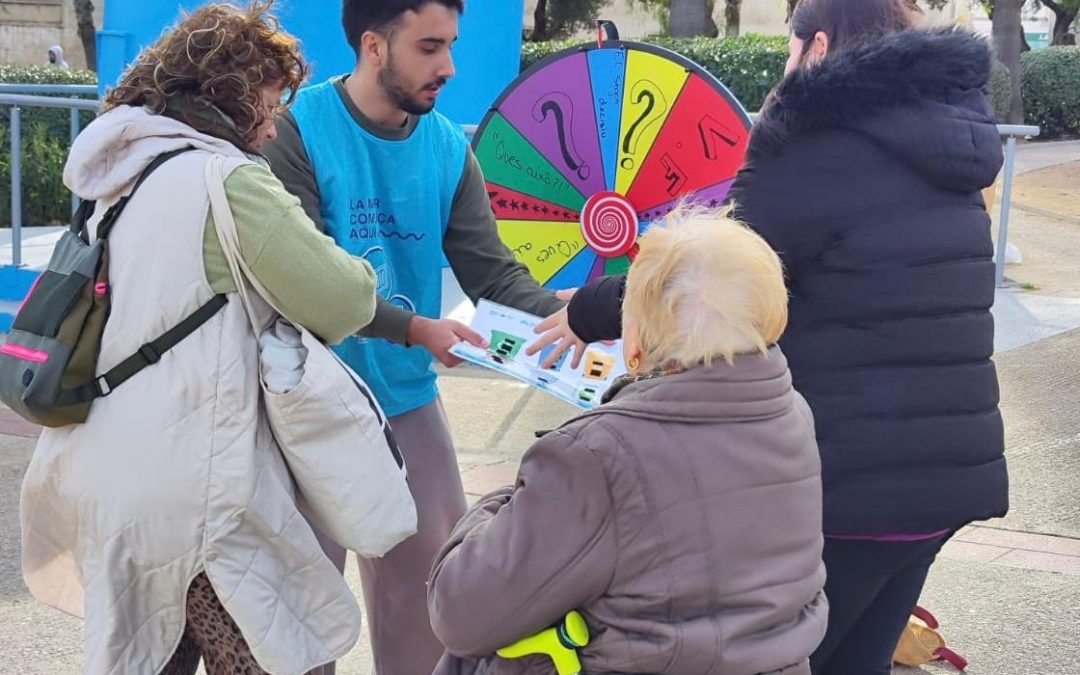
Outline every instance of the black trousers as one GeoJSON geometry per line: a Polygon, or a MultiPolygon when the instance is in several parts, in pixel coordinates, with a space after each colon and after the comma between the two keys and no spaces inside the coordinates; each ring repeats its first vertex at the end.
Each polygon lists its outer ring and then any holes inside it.
{"type": "Polygon", "coordinates": [[[825,589],[830,608],[827,632],[822,642],[810,659],[813,675],[889,675],[896,644],[912,610],[918,601],[931,565],[944,542],[948,539],[947,535],[935,539],[912,542],[885,542],[826,539],[823,556],[828,574],[825,589]]]}

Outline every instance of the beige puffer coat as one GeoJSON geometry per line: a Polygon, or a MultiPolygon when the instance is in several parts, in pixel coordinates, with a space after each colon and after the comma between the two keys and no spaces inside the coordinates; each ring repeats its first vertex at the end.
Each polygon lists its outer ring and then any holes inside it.
{"type": "MultiPolygon", "coordinates": [[[[345,655],[360,633],[360,612],[357,601],[295,505],[293,484],[272,436],[260,400],[257,341],[235,293],[223,310],[160,359],[93,405],[86,424],[43,431],[22,487],[23,578],[38,600],[85,618],[85,672],[96,675],[140,675],[158,672],[170,659],[184,629],[186,591],[192,579],[204,570],[262,666],[278,675],[295,675],[345,655]]],[[[203,236],[209,208],[204,169],[213,152],[228,156],[227,170],[252,161],[231,145],[167,118],[132,109],[113,111],[88,127],[74,144],[66,181],[80,195],[99,200],[97,214],[122,195],[156,155],[188,145],[197,149],[168,161],[140,187],[110,236],[112,311],[104,336],[98,372],[104,372],[182,320],[214,295],[203,266],[203,236]]],[[[255,300],[263,319],[269,322],[269,308],[255,300]]]]}

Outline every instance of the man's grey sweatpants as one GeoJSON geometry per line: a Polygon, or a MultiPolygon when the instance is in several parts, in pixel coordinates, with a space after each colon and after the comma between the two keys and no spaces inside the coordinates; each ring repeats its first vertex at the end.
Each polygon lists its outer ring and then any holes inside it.
{"type": "MultiPolygon", "coordinates": [[[[380,559],[359,559],[368,627],[374,659],[373,675],[430,675],[444,650],[432,632],[427,610],[426,582],[435,557],[466,509],[466,501],[448,423],[440,399],[427,405],[389,420],[407,467],[409,484],[416,504],[418,516],[418,532],[380,559]]],[[[320,536],[326,552],[342,571],[345,566],[345,550],[320,536]]],[[[317,675],[334,675],[333,663],[313,671],[317,675]]]]}

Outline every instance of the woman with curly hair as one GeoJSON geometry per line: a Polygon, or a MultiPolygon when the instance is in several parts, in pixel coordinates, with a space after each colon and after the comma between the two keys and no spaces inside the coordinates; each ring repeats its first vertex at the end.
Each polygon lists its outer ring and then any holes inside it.
{"type": "MultiPolygon", "coordinates": [[[[194,673],[201,658],[208,673],[303,673],[344,655],[359,637],[360,617],[357,601],[296,506],[294,485],[271,433],[260,399],[259,344],[236,290],[209,208],[206,166],[212,157],[225,156],[225,193],[236,225],[241,257],[287,319],[334,343],[368,325],[374,312],[376,278],[369,264],[351,257],[318,231],[256,153],[274,133],[274,115],[282,99],[291,99],[307,72],[296,39],[279,30],[266,2],[248,6],[210,5],[195,11],[143,53],[106,98],[104,112],[74,143],[63,175],[72,192],[96,203],[92,226],[123,197],[130,196],[109,237],[110,314],[97,367],[106,372],[221,294],[228,302],[194,332],[93,405],[86,424],[44,430],[24,481],[21,504],[24,579],[35,597],[85,620],[85,673],[194,673]],[[170,156],[147,176],[146,169],[162,156],[170,156]]],[[[271,315],[257,297],[255,311],[271,315]]]]}

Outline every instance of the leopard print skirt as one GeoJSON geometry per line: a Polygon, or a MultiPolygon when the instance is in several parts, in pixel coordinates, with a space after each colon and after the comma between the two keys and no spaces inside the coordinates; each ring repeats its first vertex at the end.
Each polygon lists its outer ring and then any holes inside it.
{"type": "Polygon", "coordinates": [[[189,588],[187,596],[187,618],[185,630],[179,646],[160,675],[195,675],[201,657],[207,675],[269,675],[257,663],[239,629],[218,598],[207,576],[203,573],[196,576],[189,588]]]}

